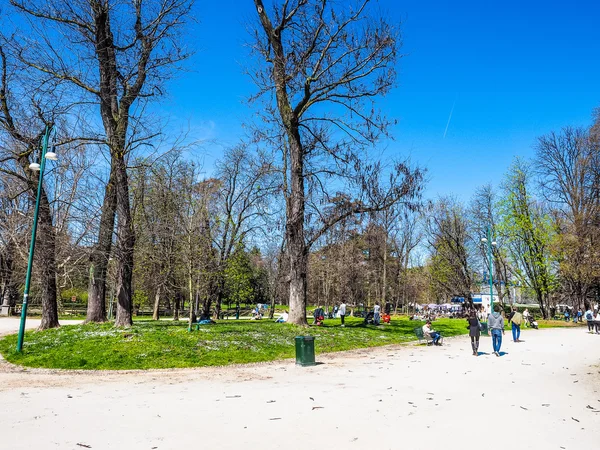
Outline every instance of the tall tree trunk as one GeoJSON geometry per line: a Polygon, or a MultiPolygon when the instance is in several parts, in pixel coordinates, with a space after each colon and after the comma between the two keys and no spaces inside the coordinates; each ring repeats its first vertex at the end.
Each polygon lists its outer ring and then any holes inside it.
{"type": "Polygon", "coordinates": [[[106,277],[109,257],[111,249],[115,220],[117,195],[116,194],[116,176],[113,164],[111,168],[109,179],[105,189],[105,193],[98,235],[98,241],[90,257],[90,265],[88,291],[88,304],[87,309],[86,322],[106,322],[106,277]]]}
{"type": "Polygon", "coordinates": [[[115,326],[122,327],[127,327],[132,325],[132,282],[134,255],[135,236],[133,226],[130,207],[128,183],[126,168],[126,164],[123,156],[118,156],[116,172],[117,208],[118,223],[117,230],[118,260],[117,275],[117,306],[115,326]]]}
{"type": "Polygon", "coordinates": [[[159,285],[155,293],[155,298],[153,312],[153,320],[159,320],[159,316],[160,300],[161,287],[159,285]]]}
{"type": "Polygon", "coordinates": [[[13,304],[11,302],[11,293],[13,284],[14,266],[14,258],[15,246],[14,241],[11,237],[6,244],[4,255],[0,254],[0,278],[1,282],[0,291],[0,302],[3,307],[3,311],[8,311],[13,304]]]}
{"type": "MultiPolygon", "coordinates": [[[[56,253],[55,255],[56,241],[55,230],[54,230],[48,197],[43,185],[41,191],[39,215],[38,218],[38,233],[36,238],[37,260],[40,268],[42,295],[42,320],[39,329],[41,330],[51,328],[59,327],[57,300],[56,271],[56,253]]],[[[29,165],[27,158],[20,158],[19,163],[26,173],[30,175],[29,182],[30,193],[34,201],[37,195],[38,183],[37,172],[31,172],[28,167],[29,165]]]]}
{"type": "Polygon", "coordinates": [[[41,323],[39,327],[40,330],[51,328],[59,327],[57,301],[56,268],[56,237],[51,215],[49,202],[45,190],[42,190],[38,222],[39,232],[37,242],[39,259],[38,260],[41,271],[42,303],[42,316],[41,323]]]}
{"type": "Polygon", "coordinates": [[[222,302],[224,295],[224,291],[225,287],[224,285],[225,281],[223,277],[221,275],[216,287],[216,293],[215,298],[216,296],[215,309],[215,320],[218,320],[220,317],[222,306],[222,302]]]}
{"type": "Polygon", "coordinates": [[[181,299],[182,297],[180,292],[178,291],[175,296],[174,303],[173,318],[174,322],[179,320],[179,310],[181,306],[181,299]]]}
{"type": "Polygon", "coordinates": [[[291,178],[290,176],[291,187],[290,198],[286,201],[287,215],[286,229],[288,248],[288,253],[290,260],[290,272],[289,323],[300,325],[307,325],[306,315],[307,299],[307,282],[308,250],[304,234],[305,195],[304,188],[303,161],[303,152],[297,127],[295,125],[289,133],[290,146],[291,178]]]}
{"type": "Polygon", "coordinates": [[[381,296],[382,308],[384,308],[386,303],[387,285],[387,234],[384,243],[383,263],[382,278],[382,289],[381,296]]]}

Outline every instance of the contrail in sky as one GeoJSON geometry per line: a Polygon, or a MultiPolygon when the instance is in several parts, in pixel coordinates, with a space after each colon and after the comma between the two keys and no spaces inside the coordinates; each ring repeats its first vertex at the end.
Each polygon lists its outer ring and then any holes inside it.
{"type": "Polygon", "coordinates": [[[443,138],[445,139],[447,132],[452,116],[453,112],[456,102],[456,97],[455,100],[451,109],[447,123],[444,133],[443,138]]]}

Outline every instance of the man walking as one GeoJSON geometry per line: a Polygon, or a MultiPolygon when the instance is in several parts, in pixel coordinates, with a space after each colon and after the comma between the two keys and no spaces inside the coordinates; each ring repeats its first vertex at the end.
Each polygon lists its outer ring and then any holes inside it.
{"type": "Polygon", "coordinates": [[[494,307],[494,312],[488,316],[488,327],[491,333],[493,344],[493,351],[496,356],[501,356],[499,354],[502,342],[502,336],[504,333],[504,319],[500,313],[500,307],[496,304],[494,307]]]}
{"type": "Polygon", "coordinates": [[[588,332],[594,332],[594,314],[593,314],[591,306],[590,307],[587,311],[586,310],[585,317],[587,322],[588,328],[588,332]]]}
{"type": "Polygon", "coordinates": [[[509,323],[512,323],[512,333],[514,342],[521,342],[519,338],[520,338],[520,327],[523,321],[523,317],[521,313],[520,313],[513,307],[510,315],[509,316],[509,323]]]}
{"type": "Polygon", "coordinates": [[[339,307],[339,313],[341,321],[341,326],[344,327],[345,327],[345,321],[346,309],[346,305],[343,299],[339,307]]]}

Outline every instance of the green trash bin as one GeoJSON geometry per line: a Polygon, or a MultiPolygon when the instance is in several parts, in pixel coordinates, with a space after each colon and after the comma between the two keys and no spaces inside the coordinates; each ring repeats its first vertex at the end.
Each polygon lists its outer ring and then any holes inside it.
{"type": "Polygon", "coordinates": [[[489,335],[488,325],[487,322],[480,322],[481,324],[481,334],[485,335],[489,335]]]}
{"type": "Polygon", "coordinates": [[[311,366],[316,365],[315,359],[314,342],[314,336],[296,336],[295,340],[296,358],[296,365],[307,366],[311,366]]]}

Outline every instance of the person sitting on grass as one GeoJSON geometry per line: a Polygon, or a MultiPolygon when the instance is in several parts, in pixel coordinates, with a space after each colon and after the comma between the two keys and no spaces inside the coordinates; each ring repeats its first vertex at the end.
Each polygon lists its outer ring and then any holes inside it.
{"type": "Polygon", "coordinates": [[[439,342],[441,338],[441,334],[438,332],[432,329],[430,320],[428,320],[424,326],[422,328],[424,334],[428,334],[432,338],[434,346],[435,345],[442,345],[439,342]]]}
{"type": "Polygon", "coordinates": [[[276,323],[283,323],[287,322],[288,318],[288,313],[284,311],[279,317],[276,321],[276,323]]]}
{"type": "Polygon", "coordinates": [[[320,306],[314,310],[313,315],[314,318],[313,325],[322,325],[322,323],[324,319],[324,312],[323,308],[320,306]]]}

